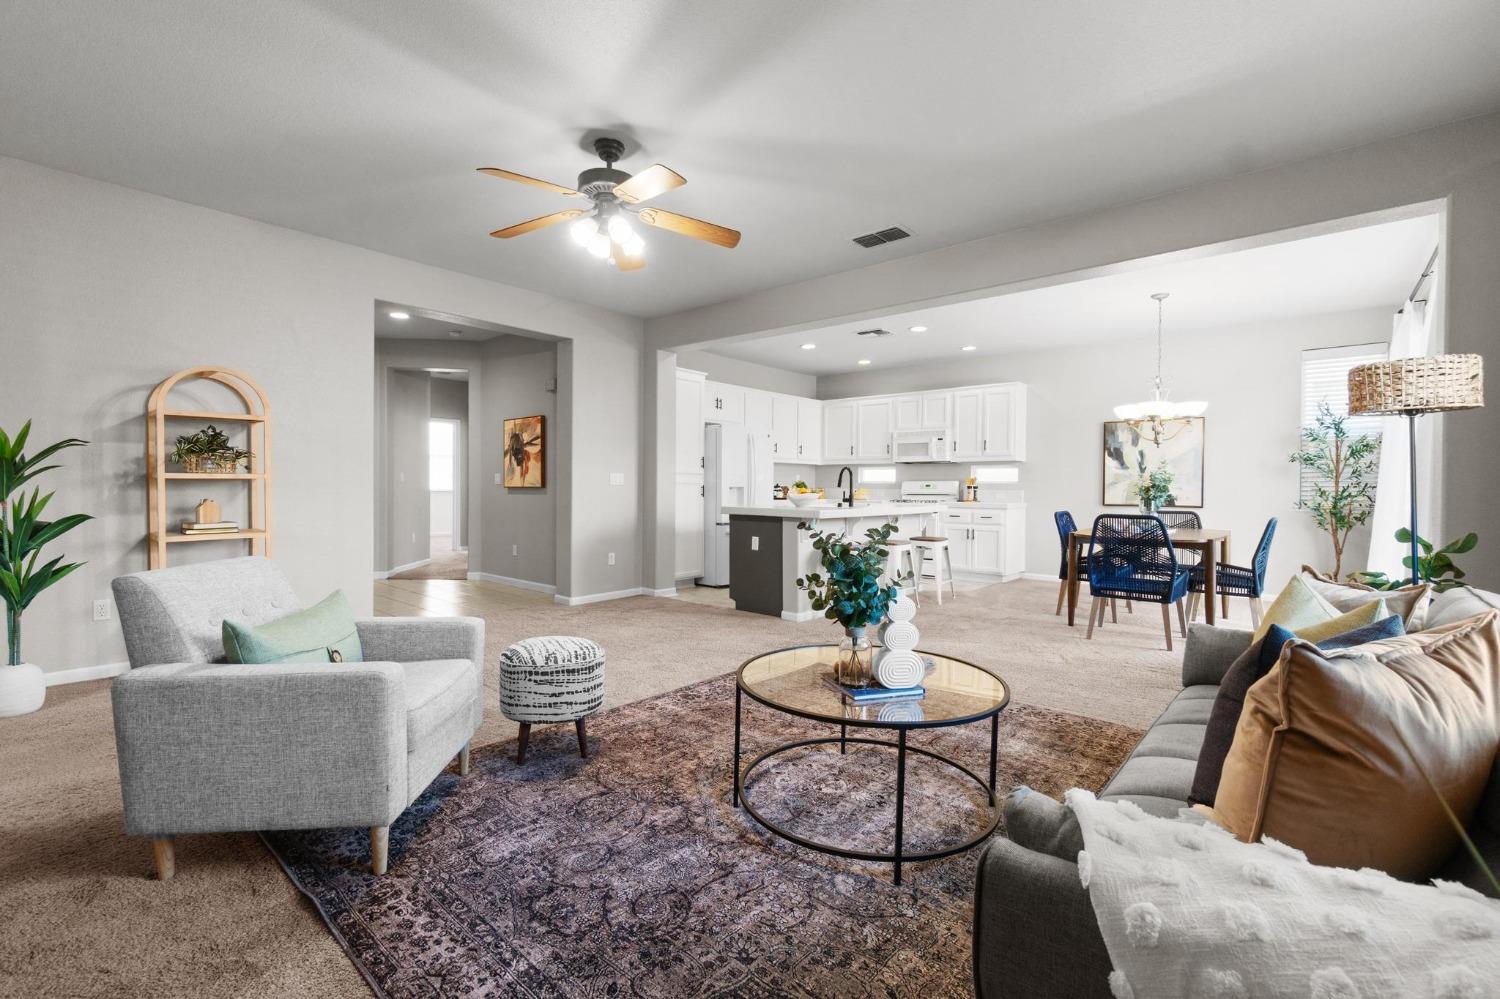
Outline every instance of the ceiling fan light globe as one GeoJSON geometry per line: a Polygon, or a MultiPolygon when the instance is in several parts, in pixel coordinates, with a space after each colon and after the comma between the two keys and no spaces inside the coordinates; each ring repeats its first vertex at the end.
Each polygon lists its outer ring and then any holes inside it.
{"type": "Polygon", "coordinates": [[[592,219],[585,217],[577,220],[570,225],[569,229],[571,237],[578,245],[586,247],[595,234],[596,227],[592,219]]]}
{"type": "Polygon", "coordinates": [[[645,244],[643,239],[637,234],[631,233],[629,237],[621,243],[622,252],[627,256],[633,258],[637,258],[643,255],[645,244]]]}
{"type": "Polygon", "coordinates": [[[611,238],[623,246],[627,245],[635,234],[629,223],[623,215],[615,214],[610,217],[607,224],[608,233],[611,238]]]}
{"type": "Polygon", "coordinates": [[[608,238],[592,240],[587,247],[589,253],[593,256],[599,259],[608,259],[610,255],[610,243],[608,238]]]}

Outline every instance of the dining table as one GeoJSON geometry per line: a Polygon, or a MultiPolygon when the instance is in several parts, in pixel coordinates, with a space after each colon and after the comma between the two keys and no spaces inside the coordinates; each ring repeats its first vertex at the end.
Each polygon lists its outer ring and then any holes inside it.
{"type": "MultiPolygon", "coordinates": [[[[1174,549],[1198,553],[1204,570],[1204,601],[1205,619],[1210,626],[1216,622],[1217,604],[1222,603],[1223,614],[1227,617],[1229,613],[1229,599],[1227,594],[1219,594],[1217,588],[1217,567],[1229,561],[1230,531],[1221,529],[1183,527],[1169,530],[1168,535],[1174,549]]],[[[1074,626],[1080,591],[1079,565],[1083,561],[1082,550],[1092,542],[1092,530],[1082,529],[1072,531],[1069,537],[1067,567],[1067,618],[1069,626],[1074,626]]]]}

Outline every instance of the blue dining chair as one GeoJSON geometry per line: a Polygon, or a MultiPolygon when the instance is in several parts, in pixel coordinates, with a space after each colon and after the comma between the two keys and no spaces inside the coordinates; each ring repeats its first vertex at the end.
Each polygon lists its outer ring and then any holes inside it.
{"type": "MultiPolygon", "coordinates": [[[[1063,510],[1054,512],[1054,520],[1058,533],[1061,552],[1059,575],[1060,581],[1055,616],[1060,615],[1066,599],[1068,582],[1068,563],[1070,536],[1077,528],[1076,522],[1070,511],[1063,510]]],[[[1079,571],[1080,580],[1087,580],[1088,576],[1086,559],[1080,562],[1079,571]]]]}
{"type": "MultiPolygon", "coordinates": [[[[1258,630],[1263,612],[1261,600],[1272,542],[1277,525],[1277,519],[1273,517],[1267,521],[1249,567],[1224,563],[1216,567],[1216,592],[1222,596],[1239,596],[1248,598],[1253,625],[1258,630]]],[[[1205,588],[1204,571],[1202,565],[1191,567],[1189,620],[1195,619],[1205,588]]]]}
{"type": "MultiPolygon", "coordinates": [[[[1180,528],[1194,530],[1202,530],[1201,516],[1195,511],[1173,510],[1159,510],[1158,515],[1163,521],[1169,532],[1180,528]]],[[[1178,557],[1180,563],[1191,568],[1199,563],[1200,557],[1197,552],[1189,551],[1180,551],[1178,557]]]]}
{"type": "Polygon", "coordinates": [[[1179,626],[1185,638],[1186,622],[1184,599],[1189,594],[1190,570],[1179,564],[1165,524],[1159,516],[1127,515],[1101,515],[1095,519],[1089,551],[1088,566],[1092,599],[1086,637],[1091,639],[1096,622],[1101,625],[1106,602],[1112,599],[1152,602],[1161,604],[1167,648],[1171,652],[1173,645],[1170,607],[1177,606],[1179,626]]]}

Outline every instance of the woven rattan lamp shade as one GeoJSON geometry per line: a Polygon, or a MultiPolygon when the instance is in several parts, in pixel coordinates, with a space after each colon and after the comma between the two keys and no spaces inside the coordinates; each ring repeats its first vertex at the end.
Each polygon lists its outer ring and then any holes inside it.
{"type": "Polygon", "coordinates": [[[1399,414],[1428,413],[1477,408],[1484,405],[1482,356],[1475,354],[1449,354],[1399,359],[1362,365],[1351,369],[1348,375],[1348,410],[1350,414],[1399,414]]]}

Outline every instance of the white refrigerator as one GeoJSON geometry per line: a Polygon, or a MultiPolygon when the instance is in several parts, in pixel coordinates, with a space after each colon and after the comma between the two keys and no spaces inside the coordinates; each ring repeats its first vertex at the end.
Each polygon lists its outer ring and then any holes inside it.
{"type": "Polygon", "coordinates": [[[705,430],[705,550],[703,586],[729,586],[729,519],[723,508],[739,506],[771,506],[774,498],[774,472],[771,444],[768,436],[751,434],[741,423],[707,424],[705,430]]]}

